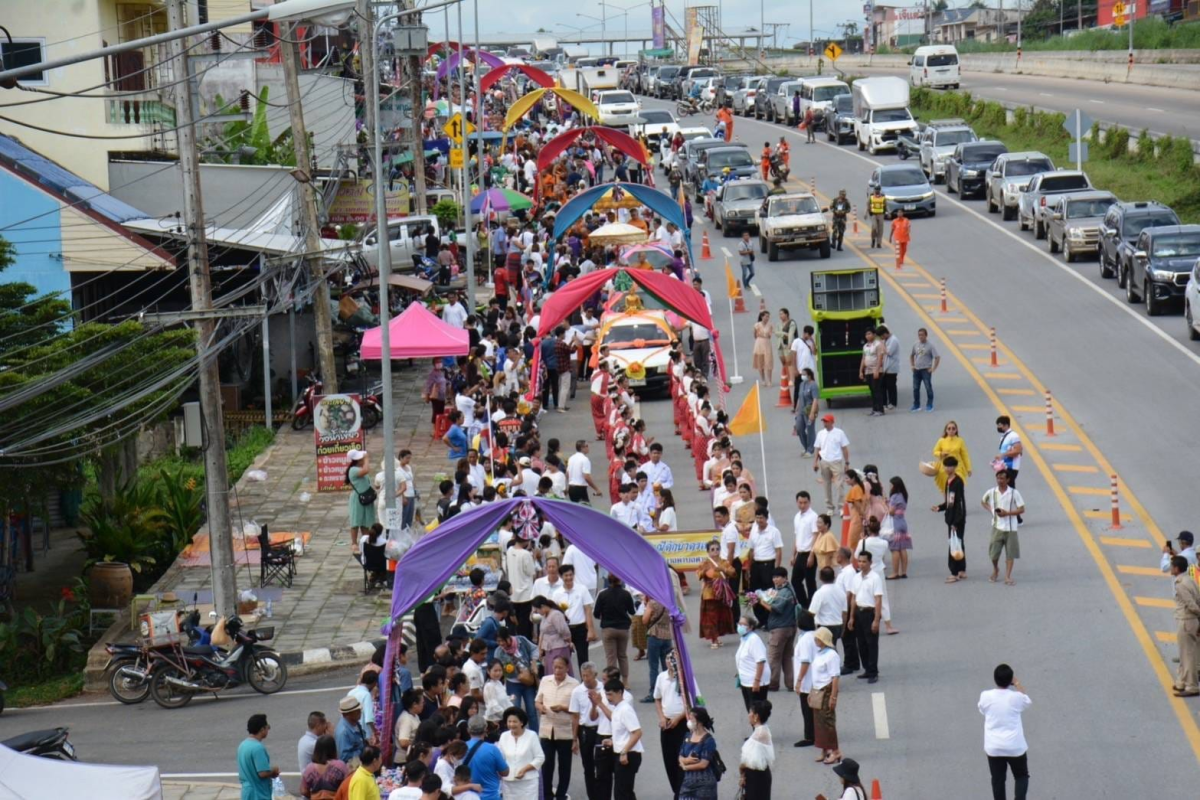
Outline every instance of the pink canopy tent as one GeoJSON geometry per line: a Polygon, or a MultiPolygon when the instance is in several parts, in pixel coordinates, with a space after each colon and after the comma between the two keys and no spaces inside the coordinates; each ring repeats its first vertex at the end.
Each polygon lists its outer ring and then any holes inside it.
{"type": "MultiPolygon", "coordinates": [[[[413,302],[400,314],[389,322],[391,359],[416,358],[430,358],[446,356],[466,356],[469,351],[469,337],[467,331],[444,322],[419,302],[413,302]]],[[[365,360],[383,360],[382,326],[365,331],[360,350],[360,357],[365,360]]]]}

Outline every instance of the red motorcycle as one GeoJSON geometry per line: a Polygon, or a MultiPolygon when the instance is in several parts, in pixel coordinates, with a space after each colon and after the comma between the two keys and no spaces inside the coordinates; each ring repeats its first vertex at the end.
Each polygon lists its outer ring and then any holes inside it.
{"type": "Polygon", "coordinates": [[[292,428],[298,431],[302,430],[312,424],[315,402],[315,398],[321,394],[324,385],[321,380],[310,374],[306,376],[307,385],[298,399],[292,413],[292,428]]]}

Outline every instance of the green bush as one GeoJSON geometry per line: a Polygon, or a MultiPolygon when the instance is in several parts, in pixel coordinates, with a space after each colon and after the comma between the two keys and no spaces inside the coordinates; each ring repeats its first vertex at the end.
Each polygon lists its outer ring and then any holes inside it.
{"type": "Polygon", "coordinates": [[[63,597],[44,614],[31,607],[26,607],[7,621],[0,624],[0,663],[4,663],[6,671],[16,681],[39,681],[77,667],[78,658],[84,651],[83,637],[84,619],[74,601],[72,590],[64,588],[63,597]]]}
{"type": "Polygon", "coordinates": [[[1013,110],[1013,126],[1019,128],[1025,128],[1030,124],[1031,110],[1024,107],[1018,107],[1013,110]]]}
{"type": "Polygon", "coordinates": [[[160,469],[157,485],[159,503],[163,512],[165,530],[161,548],[163,556],[171,561],[190,541],[192,536],[199,530],[204,520],[202,505],[204,494],[204,483],[181,466],[172,471],[165,468],[160,469]]]}
{"type": "Polygon", "coordinates": [[[231,485],[238,480],[260,454],[266,450],[274,441],[275,434],[273,429],[260,426],[256,426],[246,429],[240,436],[227,450],[227,458],[229,478],[231,485]]]}
{"type": "Polygon", "coordinates": [[[461,213],[461,206],[453,200],[447,198],[439,201],[429,210],[438,220],[441,230],[452,230],[457,226],[460,213],[461,213]]]}
{"type": "Polygon", "coordinates": [[[1150,163],[1155,161],[1155,144],[1147,129],[1143,129],[1140,133],[1137,139],[1137,149],[1136,153],[1130,153],[1128,157],[1135,161],[1143,163],[1150,163]]]}
{"type": "Polygon", "coordinates": [[[1103,150],[1105,155],[1111,159],[1119,159],[1127,157],[1128,153],[1129,134],[1128,131],[1122,128],[1108,129],[1103,150]]]}

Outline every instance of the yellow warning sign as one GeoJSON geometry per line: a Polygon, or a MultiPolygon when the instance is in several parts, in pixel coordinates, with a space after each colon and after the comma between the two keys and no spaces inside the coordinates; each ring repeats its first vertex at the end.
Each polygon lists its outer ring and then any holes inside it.
{"type": "Polygon", "coordinates": [[[836,61],[844,51],[837,43],[831,43],[824,49],[824,55],[832,61],[836,61]]]}
{"type": "Polygon", "coordinates": [[[464,164],[463,150],[460,148],[452,148],[449,152],[449,166],[453,169],[462,169],[464,164]]]}
{"type": "Polygon", "coordinates": [[[445,134],[456,144],[461,144],[464,136],[475,132],[476,128],[471,122],[464,119],[461,113],[457,113],[449,119],[442,129],[445,134]]]}

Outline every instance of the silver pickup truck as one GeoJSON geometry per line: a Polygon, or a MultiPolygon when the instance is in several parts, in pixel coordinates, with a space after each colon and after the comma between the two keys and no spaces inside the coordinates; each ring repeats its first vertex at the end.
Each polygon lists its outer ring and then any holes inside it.
{"type": "Polygon", "coordinates": [[[901,159],[906,159],[915,154],[918,158],[922,170],[933,184],[944,180],[946,172],[946,165],[958,144],[978,141],[978,136],[962,119],[932,120],[921,129],[916,137],[900,136],[898,152],[901,159]]]}

